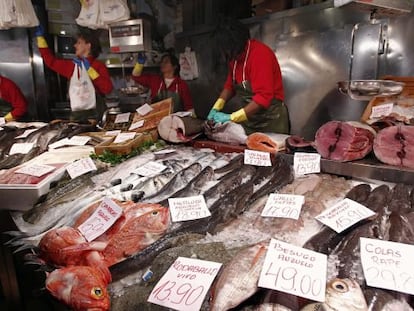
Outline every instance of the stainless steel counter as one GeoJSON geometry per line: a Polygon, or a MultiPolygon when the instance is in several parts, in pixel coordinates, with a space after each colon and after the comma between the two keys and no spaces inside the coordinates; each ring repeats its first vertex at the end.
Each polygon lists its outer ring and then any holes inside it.
{"type": "MultiPolygon", "coordinates": [[[[325,159],[321,159],[321,172],[354,178],[371,179],[389,182],[398,183],[414,184],[414,170],[412,169],[382,164],[372,156],[361,160],[349,162],[341,162],[325,159]]],[[[281,153],[281,155],[293,165],[293,154],[289,154],[281,153]]]]}

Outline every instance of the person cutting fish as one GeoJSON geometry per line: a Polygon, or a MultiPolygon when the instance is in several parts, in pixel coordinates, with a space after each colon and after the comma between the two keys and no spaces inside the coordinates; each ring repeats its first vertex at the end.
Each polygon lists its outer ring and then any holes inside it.
{"type": "Polygon", "coordinates": [[[11,80],[1,75],[0,76],[0,116],[3,117],[6,122],[14,121],[15,120],[20,120],[24,116],[27,111],[28,104],[26,100],[19,87],[11,80]]]}
{"type": "Polygon", "coordinates": [[[144,53],[140,52],[132,73],[132,78],[138,83],[151,89],[151,98],[152,102],[155,102],[172,97],[174,108],[174,112],[181,111],[187,111],[193,109],[193,103],[189,88],[186,82],[180,78],[179,74],[180,70],[179,62],[176,56],[170,53],[163,55],[161,59],[160,68],[161,74],[142,73],[146,58],[144,53]]]}
{"type": "Polygon", "coordinates": [[[55,57],[49,48],[44,37],[44,31],[42,26],[37,26],[35,33],[38,47],[41,55],[46,65],[54,71],[70,80],[69,89],[69,94],[71,110],[70,120],[79,122],[100,120],[104,110],[103,95],[109,94],[113,88],[108,71],[104,64],[96,59],[99,55],[101,51],[98,37],[90,32],[85,32],[78,34],[76,43],[74,44],[76,57],[72,60],[55,57]]]}
{"type": "Polygon", "coordinates": [[[213,39],[220,52],[229,65],[228,75],[221,93],[209,113],[207,119],[213,120],[217,123],[224,123],[230,121],[241,124],[248,135],[254,132],[260,132],[289,133],[289,119],[287,107],[284,103],[284,92],[281,72],[279,64],[274,52],[266,45],[256,40],[250,38],[249,29],[238,21],[230,18],[223,18],[218,24],[213,34],[213,39]],[[231,113],[226,113],[222,111],[226,103],[236,95],[237,108],[231,113]]]}

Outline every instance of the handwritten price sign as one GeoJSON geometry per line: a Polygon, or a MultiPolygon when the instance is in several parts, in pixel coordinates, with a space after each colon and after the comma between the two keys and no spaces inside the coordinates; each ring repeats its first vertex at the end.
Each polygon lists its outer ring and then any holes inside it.
{"type": "Polygon", "coordinates": [[[271,166],[270,153],[266,152],[252,150],[246,149],[244,153],[244,164],[250,165],[261,166],[271,166]]]}
{"type": "Polygon", "coordinates": [[[168,199],[172,220],[174,222],[184,221],[203,218],[211,216],[211,214],[206,204],[204,197],[201,195],[197,196],[188,197],[180,198],[172,198],[168,199]]]}
{"type": "Polygon", "coordinates": [[[20,173],[33,176],[40,177],[56,169],[54,166],[47,165],[41,164],[30,164],[32,165],[27,165],[17,170],[16,169],[16,173],[20,173]]]}
{"type": "Polygon", "coordinates": [[[148,298],[148,302],[156,304],[181,311],[194,311],[199,310],[208,291],[222,264],[208,261],[179,257],[172,265],[156,285],[148,298]]]}
{"type": "Polygon", "coordinates": [[[6,123],[5,118],[4,117],[0,117],[0,126],[7,124],[6,123]]]}
{"type": "Polygon", "coordinates": [[[379,118],[383,116],[387,116],[392,113],[394,104],[392,103],[388,103],[390,104],[385,104],[377,106],[372,107],[372,111],[370,117],[371,118],[379,118]]]}
{"type": "Polygon", "coordinates": [[[259,286],[262,287],[281,291],[287,293],[317,301],[323,302],[325,299],[326,277],[327,269],[327,256],[313,251],[291,245],[278,240],[272,239],[268,249],[259,280],[259,286]]]}
{"type": "Polygon", "coordinates": [[[125,123],[129,122],[130,115],[131,113],[127,112],[129,113],[125,113],[117,114],[115,119],[114,123],[125,123]]]}
{"type": "Polygon", "coordinates": [[[73,179],[84,174],[97,169],[94,162],[88,157],[89,158],[84,158],[76,161],[72,163],[67,166],[67,171],[71,178],[73,179]]]}
{"type": "Polygon", "coordinates": [[[366,282],[370,286],[393,290],[414,295],[414,272],[411,265],[414,261],[414,246],[405,244],[379,240],[366,238],[360,238],[361,260],[366,282]]]}
{"type": "Polygon", "coordinates": [[[154,109],[150,106],[151,105],[145,104],[140,107],[136,109],[137,113],[142,116],[145,116],[146,115],[154,109]]]}
{"type": "Polygon", "coordinates": [[[304,196],[300,195],[284,194],[270,194],[270,195],[262,212],[261,216],[266,217],[276,217],[296,219],[296,221],[299,217],[304,200],[304,196]]]}
{"type": "Polygon", "coordinates": [[[21,153],[22,154],[26,154],[30,152],[34,146],[34,143],[16,143],[12,145],[9,152],[9,155],[21,153]]]}
{"type": "Polygon", "coordinates": [[[83,223],[77,228],[84,236],[88,242],[93,240],[108,230],[122,214],[123,209],[114,202],[108,198],[104,198],[100,205],[90,217],[83,223]]]}
{"type": "Polygon", "coordinates": [[[294,170],[296,175],[302,175],[314,173],[319,173],[320,171],[320,161],[321,157],[319,154],[315,153],[306,153],[296,152],[294,155],[294,170]]]}
{"type": "Polygon", "coordinates": [[[160,173],[166,169],[167,167],[164,165],[160,163],[154,161],[150,161],[145,164],[134,171],[136,174],[146,177],[151,177],[156,175],[160,173]]]}
{"type": "Polygon", "coordinates": [[[364,219],[376,215],[373,211],[358,203],[347,198],[339,202],[330,208],[326,210],[314,218],[328,226],[334,230],[339,233],[356,223],[364,219]]]}

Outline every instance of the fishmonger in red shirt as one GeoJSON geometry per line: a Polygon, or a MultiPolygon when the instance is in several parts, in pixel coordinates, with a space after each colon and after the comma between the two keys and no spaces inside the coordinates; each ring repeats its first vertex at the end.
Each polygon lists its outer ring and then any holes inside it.
{"type": "Polygon", "coordinates": [[[27,111],[27,102],[24,96],[18,86],[11,80],[5,77],[0,75],[0,116],[4,117],[6,122],[17,120],[24,116],[27,111]]]}

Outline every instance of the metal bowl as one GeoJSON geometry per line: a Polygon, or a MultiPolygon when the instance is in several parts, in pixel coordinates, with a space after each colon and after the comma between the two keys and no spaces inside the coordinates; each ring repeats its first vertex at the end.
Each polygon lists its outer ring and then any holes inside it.
{"type": "Polygon", "coordinates": [[[128,86],[130,87],[120,88],[121,93],[128,96],[136,96],[141,94],[145,92],[145,89],[143,87],[137,86],[128,86]]]}
{"type": "Polygon", "coordinates": [[[388,96],[399,95],[402,91],[405,84],[401,82],[397,82],[389,80],[351,80],[347,81],[341,81],[337,83],[339,91],[344,94],[349,96],[355,100],[369,100],[375,96],[388,96]]]}

